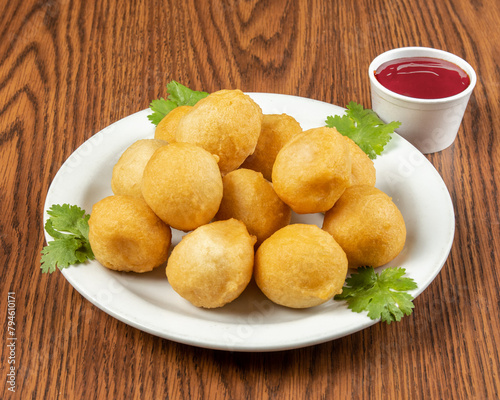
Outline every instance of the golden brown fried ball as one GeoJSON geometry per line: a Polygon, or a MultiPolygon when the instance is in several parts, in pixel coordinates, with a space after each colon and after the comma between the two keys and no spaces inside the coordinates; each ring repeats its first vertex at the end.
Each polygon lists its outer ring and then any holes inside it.
{"type": "Polygon", "coordinates": [[[94,204],[89,221],[89,242],[96,259],[104,266],[112,270],[143,273],[149,271],[161,265],[167,260],[171,239],[171,228],[160,219],[156,215],[144,201],[140,198],[130,196],[114,195],[105,198],[94,204]]]}
{"type": "Polygon", "coordinates": [[[142,198],[141,185],[143,172],[147,163],[155,151],[160,147],[167,144],[166,141],[155,139],[143,139],[137,141],[127,148],[113,168],[111,184],[112,191],[116,195],[128,195],[142,198]]]}
{"type": "Polygon", "coordinates": [[[376,171],[373,162],[363,150],[351,139],[344,135],[344,138],[348,144],[349,149],[351,158],[351,185],[357,185],[366,184],[371,186],[375,186],[376,180],[376,171]]]}
{"type": "Polygon", "coordinates": [[[249,156],[240,167],[251,169],[262,173],[265,179],[272,181],[272,170],[274,162],[279,151],[292,137],[302,131],[300,124],[291,116],[284,114],[264,114],[263,119],[261,132],[254,153],[249,156]]]}
{"type": "Polygon", "coordinates": [[[254,249],[255,237],[250,235],[243,223],[234,219],[210,223],[200,227],[183,237],[173,250],[169,258],[166,269],[166,273],[169,283],[177,293],[197,307],[212,308],[221,307],[237,298],[243,291],[251,280],[254,260],[254,249]]]}
{"type": "Polygon", "coordinates": [[[190,112],[185,115],[179,122],[176,133],[176,141],[193,143],[220,157],[219,166],[223,175],[239,167],[248,156],[253,153],[259,137],[263,118],[261,109],[250,97],[239,90],[220,90],[209,95],[205,98],[197,102],[190,112]]]}
{"type": "Polygon", "coordinates": [[[255,281],[264,294],[272,301],[281,305],[294,308],[308,308],[324,303],[337,294],[341,293],[348,269],[346,256],[343,250],[335,241],[332,236],[315,225],[299,224],[292,224],[279,230],[261,244],[256,253],[254,273],[255,281]]]}
{"type": "Polygon", "coordinates": [[[325,214],[323,229],[330,233],[344,250],[349,261],[349,267],[354,268],[365,266],[377,267],[386,264],[397,256],[403,248],[406,240],[406,228],[402,214],[389,196],[377,188],[367,185],[356,185],[346,189],[344,193],[331,210],[325,214]]]}
{"type": "Polygon", "coordinates": [[[170,143],[175,142],[175,137],[177,126],[181,118],[191,110],[192,106],[179,106],[170,111],[158,124],[155,130],[154,138],[164,140],[170,143]]]}
{"type": "Polygon", "coordinates": [[[240,220],[245,224],[250,234],[257,236],[257,246],[261,243],[277,230],[289,224],[291,217],[291,210],[276,194],[271,183],[264,179],[261,173],[248,169],[240,168],[229,173],[223,177],[223,196],[219,210],[215,218],[219,220],[223,220],[233,218],[240,220]]]}
{"type": "Polygon", "coordinates": [[[343,136],[335,128],[321,127],[305,131],[293,137],[280,151],[277,156],[273,167],[272,178],[274,188],[279,197],[296,212],[301,214],[323,212],[331,208],[346,188],[350,185],[351,163],[349,148],[343,136]]]}
{"type": "Polygon", "coordinates": [[[172,143],[157,149],[145,167],[142,185],[142,193],[146,202],[161,219],[173,228],[185,231],[189,231],[209,222],[215,215],[221,202],[223,190],[222,179],[216,158],[211,154],[202,148],[190,143],[172,143]]]}

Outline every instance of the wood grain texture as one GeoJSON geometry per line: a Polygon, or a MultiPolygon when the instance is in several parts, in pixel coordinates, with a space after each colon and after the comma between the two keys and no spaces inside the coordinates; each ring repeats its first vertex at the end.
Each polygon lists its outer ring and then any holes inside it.
{"type": "Polygon", "coordinates": [[[8,1],[0,1],[0,266],[0,298],[3,326],[0,335],[0,397],[61,399],[100,398],[237,399],[340,398],[363,399],[496,399],[500,397],[500,302],[499,287],[500,221],[499,200],[500,152],[499,148],[500,82],[500,4],[494,0],[445,0],[437,2],[401,0],[217,1],[120,1],[44,0],[8,1]],[[49,276],[40,273],[40,252],[44,244],[42,213],[47,190],[61,164],[79,145],[110,123],[149,106],[150,100],[165,95],[165,84],[173,79],[199,90],[212,91],[223,88],[239,88],[245,91],[282,93],[313,98],[342,106],[353,100],[370,106],[367,69],[371,59],[388,48],[412,45],[437,47],[464,57],[476,70],[479,79],[454,145],[428,157],[443,177],[451,195],[456,211],[456,234],[451,254],[439,276],[415,301],[415,313],[392,325],[379,324],[341,339],[299,350],[251,354],[201,349],[160,339],[128,326],[102,312],[80,296],[58,272],[49,276]],[[17,368],[15,395],[7,391],[8,351],[6,339],[7,292],[16,292],[17,368]]]}

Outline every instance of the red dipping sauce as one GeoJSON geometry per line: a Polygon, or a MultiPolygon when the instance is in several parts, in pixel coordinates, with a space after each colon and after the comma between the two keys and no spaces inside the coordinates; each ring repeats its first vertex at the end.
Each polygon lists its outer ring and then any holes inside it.
{"type": "Polygon", "coordinates": [[[399,94],[415,98],[428,99],[436,99],[448,97],[455,95],[465,90],[470,85],[470,79],[467,73],[455,64],[451,62],[437,58],[425,57],[412,57],[410,58],[399,58],[383,64],[375,71],[375,77],[383,86],[392,91],[399,94]]]}

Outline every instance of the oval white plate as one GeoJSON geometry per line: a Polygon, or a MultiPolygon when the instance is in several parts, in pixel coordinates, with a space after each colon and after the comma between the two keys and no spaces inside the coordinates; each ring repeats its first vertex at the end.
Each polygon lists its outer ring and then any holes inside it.
{"type": "MultiPolygon", "coordinates": [[[[252,283],[238,299],[222,308],[213,310],[198,309],[177,295],[168,284],[163,267],[146,274],[120,273],[103,268],[96,260],[62,270],[63,274],[70,284],[88,300],[110,315],[136,328],[173,341],[208,348],[241,351],[270,351],[303,347],[339,338],[377,323],[365,315],[351,312],[344,302],[330,301],[320,306],[304,310],[289,309],[273,304],[252,283]]],[[[428,286],[440,271],[450,252],[454,234],[454,212],[449,193],[439,174],[422,154],[398,135],[394,135],[383,154],[375,160],[378,187],[392,197],[405,218],[408,234],[406,245],[400,255],[388,265],[406,267],[407,275],[416,281],[419,288],[411,293],[416,297],[428,286]]],[[[154,137],[154,127],[147,118],[151,110],[143,110],[113,124],[91,137],[70,156],[57,173],[49,189],[45,202],[44,223],[48,217],[46,211],[51,205],[67,203],[77,205],[90,213],[94,203],[111,194],[110,184],[113,167],[124,150],[136,140],[154,137]]],[[[260,105],[264,113],[286,113],[296,118],[304,130],[325,125],[326,116],[344,113],[343,108],[311,99],[278,94],[250,93],[251,97],[260,105]]],[[[304,222],[322,225],[322,214],[294,215],[292,222],[304,222]]],[[[173,230],[173,246],[180,241],[183,233],[173,230]]],[[[53,240],[46,234],[47,241],[53,240]]]]}

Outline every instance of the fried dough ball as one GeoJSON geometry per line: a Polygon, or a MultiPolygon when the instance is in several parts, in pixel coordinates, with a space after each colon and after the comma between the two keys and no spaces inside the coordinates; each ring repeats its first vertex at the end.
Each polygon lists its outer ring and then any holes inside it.
{"type": "Polygon", "coordinates": [[[346,189],[344,193],[331,210],[325,214],[323,229],[330,233],[345,251],[351,268],[357,268],[363,266],[377,267],[386,264],[397,256],[403,248],[406,240],[406,228],[402,214],[389,196],[377,188],[367,185],[356,185],[346,189]]]}
{"type": "Polygon", "coordinates": [[[348,270],[347,259],[345,253],[332,236],[315,225],[301,224],[291,224],[279,230],[261,244],[256,253],[254,273],[255,281],[264,294],[272,301],[278,304],[293,308],[307,308],[322,304],[341,292],[348,270]]]}
{"type": "Polygon", "coordinates": [[[166,141],[155,139],[143,139],[135,142],[125,150],[113,168],[111,183],[111,189],[115,195],[127,195],[142,198],[141,186],[143,173],[145,166],[155,151],[160,147],[167,144],[166,141]]]}
{"type": "Polygon", "coordinates": [[[350,185],[351,163],[349,148],[343,136],[334,128],[320,127],[305,131],[293,137],[280,151],[277,156],[273,167],[272,178],[274,188],[279,197],[295,211],[300,214],[322,212],[326,211],[331,208],[346,188],[350,185]]]}
{"type": "Polygon", "coordinates": [[[221,174],[214,156],[202,148],[190,143],[172,143],[157,149],[145,167],[142,184],[142,193],[146,202],[161,219],[173,228],[185,231],[189,231],[209,222],[215,215],[221,202],[223,190],[221,174]]]}
{"type": "Polygon", "coordinates": [[[170,143],[175,142],[175,135],[178,124],[181,118],[191,110],[192,106],[179,106],[170,111],[158,124],[155,130],[154,138],[164,140],[170,143]]]}
{"type": "Polygon", "coordinates": [[[277,230],[289,224],[291,217],[291,210],[276,194],[271,183],[264,178],[261,173],[248,169],[240,168],[229,173],[223,177],[223,196],[219,210],[216,215],[215,219],[222,220],[233,218],[240,220],[245,224],[250,234],[257,236],[257,246],[261,243],[277,230]]]}
{"type": "Polygon", "coordinates": [[[142,273],[149,271],[161,265],[167,260],[171,239],[171,228],[160,219],[141,198],[119,195],[114,195],[105,198],[94,204],[89,221],[89,242],[96,259],[104,266],[113,270],[142,273]]]}
{"type": "Polygon", "coordinates": [[[198,307],[209,308],[221,307],[237,298],[243,291],[251,280],[253,270],[255,237],[250,235],[243,223],[234,219],[222,221],[217,221],[200,227],[183,237],[179,244],[175,246],[169,258],[166,269],[166,275],[171,286],[179,295],[198,307]]]}
{"type": "Polygon", "coordinates": [[[366,184],[371,186],[375,186],[376,180],[376,171],[373,162],[363,150],[351,139],[344,135],[344,138],[348,144],[349,149],[351,158],[351,185],[357,185],[366,184]]]}
{"type": "Polygon", "coordinates": [[[211,94],[197,102],[190,112],[185,115],[179,122],[176,133],[176,141],[193,143],[220,157],[219,166],[223,175],[239,167],[248,156],[254,152],[261,130],[263,116],[260,107],[250,97],[239,90],[221,90],[211,94]]]}
{"type": "Polygon", "coordinates": [[[254,153],[249,156],[240,167],[251,169],[262,173],[265,179],[272,181],[272,168],[277,155],[280,149],[296,134],[302,132],[301,126],[293,117],[286,114],[264,114],[263,119],[261,132],[254,153]]]}

